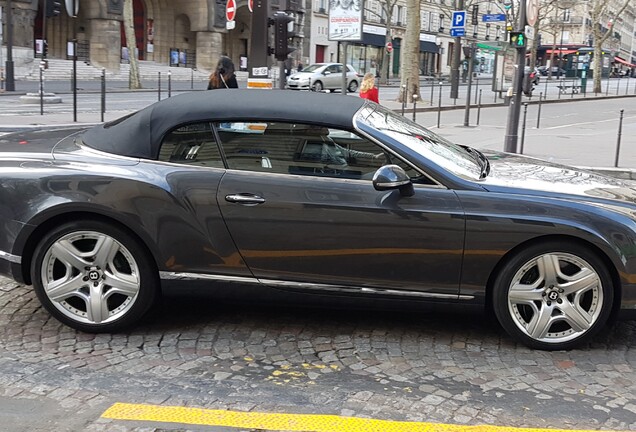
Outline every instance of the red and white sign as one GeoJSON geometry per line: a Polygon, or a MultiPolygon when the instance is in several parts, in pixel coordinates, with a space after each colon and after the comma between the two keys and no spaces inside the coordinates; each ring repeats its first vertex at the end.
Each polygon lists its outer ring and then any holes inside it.
{"type": "Polygon", "coordinates": [[[387,42],[386,44],[386,48],[387,52],[391,53],[393,49],[393,46],[391,42],[387,42]]]}
{"type": "Polygon", "coordinates": [[[235,0],[227,0],[226,9],[226,17],[227,21],[234,21],[234,20],[236,13],[236,5],[235,0]]]}
{"type": "Polygon", "coordinates": [[[539,0],[528,0],[526,4],[526,19],[529,26],[534,26],[537,20],[540,6],[539,0]]]}
{"type": "Polygon", "coordinates": [[[248,0],[248,8],[250,12],[253,12],[253,0],[248,0]]]}

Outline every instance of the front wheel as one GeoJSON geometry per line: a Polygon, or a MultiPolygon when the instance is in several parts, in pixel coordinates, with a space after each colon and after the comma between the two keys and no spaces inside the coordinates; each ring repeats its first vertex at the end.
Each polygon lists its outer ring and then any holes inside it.
{"type": "Polygon", "coordinates": [[[136,239],[116,226],[100,221],[71,221],[47,233],[36,247],[31,267],[31,275],[35,291],[43,306],[58,320],[75,329],[87,332],[111,332],[123,329],[137,322],[152,305],[158,292],[158,274],[154,263],[146,250],[136,239]]]}
{"type": "Polygon", "coordinates": [[[605,265],[594,252],[581,245],[570,243],[546,242],[523,249],[509,260],[495,279],[493,295],[494,310],[501,325],[510,335],[531,348],[549,350],[563,350],[570,349],[587,341],[607,322],[612,308],[613,298],[612,280],[605,265]]]}
{"type": "Polygon", "coordinates": [[[320,92],[324,89],[323,85],[321,81],[317,81],[313,84],[312,89],[313,91],[320,92]]]}

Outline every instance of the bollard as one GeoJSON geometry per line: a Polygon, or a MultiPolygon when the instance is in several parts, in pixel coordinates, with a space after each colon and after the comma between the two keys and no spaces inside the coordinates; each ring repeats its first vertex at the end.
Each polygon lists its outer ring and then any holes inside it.
{"type": "Polygon", "coordinates": [[[548,83],[549,79],[548,78],[550,77],[546,76],[545,81],[545,87],[544,91],[546,99],[547,99],[548,93],[548,83]]]}
{"type": "Polygon", "coordinates": [[[571,95],[571,99],[575,98],[574,97],[575,89],[575,80],[572,81],[571,95]]]}
{"type": "Polygon", "coordinates": [[[39,85],[40,107],[40,115],[44,115],[44,93],[43,78],[44,62],[40,62],[39,79],[39,85]]]}
{"type": "Polygon", "coordinates": [[[171,95],[171,73],[169,70],[168,75],[168,96],[170,99],[171,95]]]}
{"type": "Polygon", "coordinates": [[[161,99],[161,73],[159,70],[158,75],[158,101],[162,100],[161,99]]]}
{"type": "Polygon", "coordinates": [[[434,82],[435,81],[431,80],[431,93],[430,102],[430,106],[433,106],[434,92],[434,86],[435,88],[434,82]]]}
{"type": "Polygon", "coordinates": [[[539,129],[540,125],[540,119],[541,115],[542,103],[543,93],[541,92],[539,96],[538,110],[537,117],[537,123],[536,128],[539,129]]]}
{"type": "Polygon", "coordinates": [[[479,84],[479,80],[475,78],[475,104],[478,104],[478,98],[479,84]]]}
{"type": "Polygon", "coordinates": [[[439,86],[438,105],[437,127],[439,130],[440,126],[441,114],[442,92],[442,83],[440,80],[439,86]]]}
{"type": "Polygon", "coordinates": [[[194,73],[192,68],[191,70],[191,90],[195,89],[194,88],[194,73]]]}
{"type": "Polygon", "coordinates": [[[497,101],[497,92],[499,88],[498,84],[499,82],[498,77],[495,81],[494,102],[493,100],[493,103],[496,103],[497,101]]]}
{"type": "Polygon", "coordinates": [[[104,122],[104,116],[106,109],[106,94],[105,73],[105,68],[102,68],[101,77],[101,121],[104,122]]]}
{"type": "Polygon", "coordinates": [[[561,94],[563,90],[564,81],[562,77],[560,80],[560,88],[558,94],[558,99],[561,99],[561,94]]]}
{"type": "Polygon", "coordinates": [[[528,105],[527,101],[523,103],[524,107],[523,120],[522,127],[522,131],[520,149],[520,154],[523,154],[524,144],[525,139],[526,121],[527,115],[528,105]]]}
{"type": "Polygon", "coordinates": [[[615,167],[618,167],[619,157],[620,148],[621,144],[622,126],[623,121],[624,109],[621,109],[620,111],[619,126],[617,140],[617,145],[615,161],[615,167]]]}
{"type": "Polygon", "coordinates": [[[416,107],[418,95],[417,94],[413,94],[413,110],[412,119],[414,123],[416,120],[416,107]]]}
{"type": "MultiPolygon", "coordinates": [[[[405,84],[406,85],[402,85],[402,93],[401,98],[402,96],[402,103],[401,114],[403,117],[405,112],[406,98],[406,91],[407,85],[405,84]]],[[[407,82],[408,84],[408,79],[407,82]]]]}
{"type": "Polygon", "coordinates": [[[477,113],[477,117],[476,124],[479,125],[480,123],[480,113],[481,109],[482,93],[482,89],[480,89],[479,92],[478,104],[477,113]]]}

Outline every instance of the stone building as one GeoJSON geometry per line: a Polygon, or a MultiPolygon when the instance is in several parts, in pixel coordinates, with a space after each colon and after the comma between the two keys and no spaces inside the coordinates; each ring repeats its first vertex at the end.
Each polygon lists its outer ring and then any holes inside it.
{"type": "MultiPolygon", "coordinates": [[[[238,66],[241,57],[249,54],[251,18],[247,0],[236,0],[235,28],[226,30],[226,0],[133,0],[136,46],[139,59],[165,64],[176,62],[203,70],[211,70],[221,54],[228,54],[238,66]]],[[[110,71],[117,71],[128,55],[122,26],[124,0],[79,0],[79,15],[72,19],[67,13],[63,1],[61,14],[43,20],[43,6],[46,0],[12,0],[13,20],[13,54],[16,70],[30,66],[37,55],[38,40],[46,40],[49,58],[71,58],[72,52],[71,45],[75,33],[78,41],[78,58],[97,67],[103,67],[110,71]]],[[[7,0],[0,0],[0,5],[6,8],[7,0]]],[[[279,0],[269,0],[275,8],[279,0]]],[[[6,54],[6,30],[3,49],[6,54]]]]}

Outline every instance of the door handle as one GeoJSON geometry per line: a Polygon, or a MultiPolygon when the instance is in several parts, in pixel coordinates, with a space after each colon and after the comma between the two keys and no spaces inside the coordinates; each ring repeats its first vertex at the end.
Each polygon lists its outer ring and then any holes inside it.
{"type": "Polygon", "coordinates": [[[225,200],[228,202],[241,204],[248,205],[256,205],[260,204],[265,203],[265,199],[257,195],[251,194],[246,194],[243,193],[239,194],[230,194],[225,196],[225,200]]]}

